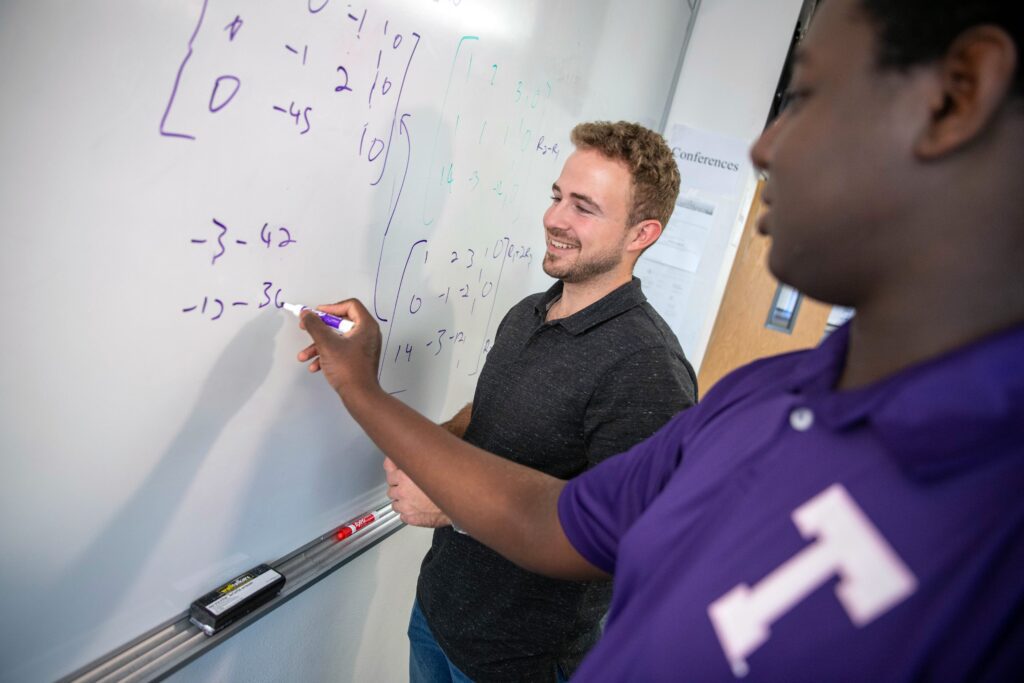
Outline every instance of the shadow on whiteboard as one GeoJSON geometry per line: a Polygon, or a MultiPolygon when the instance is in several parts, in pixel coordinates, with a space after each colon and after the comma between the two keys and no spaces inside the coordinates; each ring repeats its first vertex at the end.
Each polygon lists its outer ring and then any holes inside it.
{"type": "MultiPolygon", "coordinates": [[[[58,621],[38,620],[18,632],[26,647],[43,642],[62,643],[61,649],[87,650],[94,656],[90,644],[93,638],[104,639],[102,633],[111,625],[104,622],[110,614],[132,614],[110,596],[127,595],[122,589],[146,577],[150,553],[161,543],[191,482],[224,429],[254,395],[269,375],[275,356],[275,334],[285,322],[282,316],[258,315],[240,329],[221,354],[199,392],[198,399],[173,440],[156,465],[132,496],[81,554],[65,568],[64,574],[51,580],[47,593],[22,597],[33,602],[35,610],[62,615],[58,621]],[[78,605],[76,610],[65,609],[68,604],[78,605]]],[[[147,622],[131,625],[127,630],[138,632],[155,624],[147,622]]],[[[186,603],[171,606],[167,616],[187,608],[186,603]]],[[[211,499],[208,514],[218,515],[217,501],[211,499]]],[[[81,661],[79,656],[61,656],[64,661],[81,661]]]]}

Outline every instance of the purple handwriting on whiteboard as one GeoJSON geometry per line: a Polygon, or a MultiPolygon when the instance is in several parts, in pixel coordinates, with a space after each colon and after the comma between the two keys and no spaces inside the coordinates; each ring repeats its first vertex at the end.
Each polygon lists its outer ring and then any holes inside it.
{"type": "Polygon", "coordinates": [[[273,105],[273,110],[286,114],[291,118],[294,119],[294,123],[297,128],[302,127],[298,134],[302,135],[306,134],[311,130],[310,114],[313,110],[312,106],[298,107],[293,100],[287,109],[279,105],[273,105]]]}
{"type": "Polygon", "coordinates": [[[227,307],[224,301],[228,301],[231,308],[245,308],[255,303],[256,307],[260,309],[272,306],[278,309],[283,308],[284,303],[282,288],[276,286],[272,281],[263,281],[258,295],[255,300],[241,299],[230,300],[208,295],[203,297],[202,302],[185,307],[180,310],[185,314],[196,314],[203,318],[213,321],[221,319],[225,314],[227,307]]]}
{"type": "MultiPolygon", "coordinates": [[[[302,56],[302,64],[305,65],[307,60],[308,49],[308,45],[303,47],[302,56]]],[[[286,44],[285,47],[286,49],[294,54],[298,55],[299,53],[297,49],[291,46],[286,44]]]]}
{"type": "MultiPolygon", "coordinates": [[[[229,232],[229,226],[214,217],[212,221],[216,229],[216,235],[211,238],[191,238],[190,243],[198,245],[213,244],[211,265],[216,265],[218,260],[226,254],[229,244],[240,246],[249,246],[249,240],[236,237],[225,240],[229,232]]],[[[284,248],[297,243],[288,227],[283,226],[271,227],[269,223],[264,223],[259,232],[259,241],[267,248],[284,248]]]]}
{"type": "Polygon", "coordinates": [[[187,64],[193,53],[193,44],[203,23],[208,3],[208,0],[203,0],[202,6],[196,27],[188,42],[186,53],[177,71],[171,93],[161,120],[159,130],[161,135],[169,137],[193,140],[196,138],[193,135],[186,133],[173,132],[166,129],[166,123],[172,109],[182,75],[187,64]]]}
{"type": "MultiPolygon", "coordinates": [[[[170,130],[167,121],[172,111],[184,71],[194,52],[194,43],[203,24],[209,0],[203,0],[198,20],[193,32],[188,41],[185,55],[179,65],[169,97],[159,125],[160,136],[180,139],[195,140],[195,134],[170,130]]],[[[241,81],[237,76],[230,74],[222,74],[215,79],[212,85],[208,105],[209,113],[219,113],[233,101],[241,86],[241,81]]],[[[228,34],[228,42],[233,42],[245,22],[237,15],[224,29],[228,34]]]]}
{"type": "MultiPolygon", "coordinates": [[[[371,173],[365,182],[388,193],[374,292],[374,313],[384,322],[383,309],[391,314],[380,368],[441,361],[448,358],[465,373],[477,360],[474,375],[491,347],[491,322],[503,272],[532,266],[534,259],[529,246],[512,243],[511,238],[437,247],[429,271],[425,270],[430,257],[426,240],[416,240],[411,247],[385,244],[402,195],[413,152],[408,111],[403,111],[402,92],[418,73],[411,69],[421,37],[417,31],[363,8],[320,0],[307,0],[308,13],[343,29],[348,46],[361,45],[361,55],[325,63],[318,44],[306,45],[295,36],[282,36],[265,48],[295,69],[332,72],[321,75],[320,85],[329,95],[280,91],[261,101],[254,101],[250,84],[241,99],[242,77],[251,80],[248,70],[213,70],[198,95],[210,95],[203,116],[245,106],[255,107],[272,126],[308,137],[329,135],[339,108],[363,117],[345,131],[352,152],[371,173]],[[396,262],[396,248],[408,249],[396,292],[377,297],[382,262],[396,262]]],[[[559,144],[537,134],[543,108],[530,115],[543,101],[544,85],[517,79],[491,60],[478,61],[478,70],[484,69],[480,86],[509,100],[509,108],[517,112],[511,120],[472,120],[470,112],[452,112],[456,125],[471,126],[472,136],[481,146],[503,144],[533,158],[559,159],[559,144]]],[[[231,220],[215,219],[191,241],[212,266],[235,262],[242,255],[309,242],[309,234],[296,235],[290,228],[267,223],[240,227],[231,220]]],[[[496,166],[493,170],[443,156],[429,163],[432,189],[441,163],[441,187],[445,194],[475,192],[478,200],[503,209],[517,207],[522,173],[496,166]]],[[[281,284],[267,280],[249,292],[216,291],[218,287],[203,288],[182,312],[196,319],[220,320],[243,308],[257,310],[280,307],[285,299],[281,284]]],[[[216,34],[224,50],[240,49],[255,34],[242,32],[241,16],[195,43],[209,0],[205,1],[161,124],[161,135],[195,138],[185,133],[169,133],[165,125],[176,94],[180,78],[196,43],[202,52],[216,34]],[[240,36],[235,48],[223,46],[240,36]]],[[[473,52],[467,54],[466,82],[473,71],[473,52]]]]}
{"type": "Polygon", "coordinates": [[[229,104],[238,92],[241,82],[236,76],[230,75],[222,75],[216,79],[211,94],[208,107],[211,113],[217,113],[229,104]],[[220,91],[223,83],[224,91],[220,91]]]}
{"type": "MultiPolygon", "coordinates": [[[[403,273],[399,297],[403,305],[400,310],[393,313],[383,351],[381,372],[399,372],[407,366],[444,360],[451,363],[451,367],[472,376],[478,371],[480,363],[490,350],[493,341],[488,335],[499,283],[503,272],[510,268],[530,269],[534,256],[531,246],[517,243],[507,236],[487,245],[462,246],[439,254],[424,249],[423,258],[415,261],[416,267],[412,268],[411,249],[403,273]],[[443,327],[432,327],[429,322],[437,319],[472,320],[478,315],[487,317],[487,323],[479,330],[453,323],[443,327]]],[[[426,243],[420,240],[414,247],[426,243]]]]}
{"type": "Polygon", "coordinates": [[[223,29],[229,32],[229,41],[233,41],[237,34],[240,30],[244,22],[239,15],[234,16],[236,17],[223,29]]]}

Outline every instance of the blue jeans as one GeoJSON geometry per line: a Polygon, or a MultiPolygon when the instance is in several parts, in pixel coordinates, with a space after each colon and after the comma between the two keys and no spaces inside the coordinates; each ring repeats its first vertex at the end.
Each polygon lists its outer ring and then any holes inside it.
{"type": "Polygon", "coordinates": [[[408,629],[410,645],[409,676],[410,683],[473,683],[471,679],[454,666],[442,650],[431,632],[417,600],[414,604],[408,629]]]}
{"type": "MultiPolygon", "coordinates": [[[[410,642],[410,653],[409,672],[410,683],[473,683],[471,679],[459,670],[447,657],[433,636],[417,601],[415,600],[408,629],[408,635],[410,642]]],[[[556,666],[555,677],[556,683],[566,683],[568,680],[556,666]]]]}

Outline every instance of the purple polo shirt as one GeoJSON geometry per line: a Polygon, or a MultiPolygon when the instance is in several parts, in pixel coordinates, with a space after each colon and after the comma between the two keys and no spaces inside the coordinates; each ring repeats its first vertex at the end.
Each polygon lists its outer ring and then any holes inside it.
{"type": "Polygon", "coordinates": [[[840,328],[816,350],[774,357],[748,365],[723,379],[696,408],[683,412],[646,441],[569,482],[558,501],[560,520],[571,543],[590,563],[614,575],[613,599],[604,636],[577,671],[577,680],[640,681],[904,681],[1010,680],[1024,671],[1024,326],[1018,326],[855,391],[833,391],[845,358],[849,328],[840,328]]]}

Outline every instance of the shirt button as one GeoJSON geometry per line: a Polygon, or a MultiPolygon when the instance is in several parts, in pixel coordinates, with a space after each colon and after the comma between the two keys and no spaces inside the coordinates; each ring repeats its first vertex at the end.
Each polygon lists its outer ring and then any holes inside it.
{"type": "Polygon", "coordinates": [[[797,431],[804,432],[812,427],[814,420],[814,414],[809,408],[801,407],[793,410],[789,416],[789,421],[792,428],[797,431]]]}

